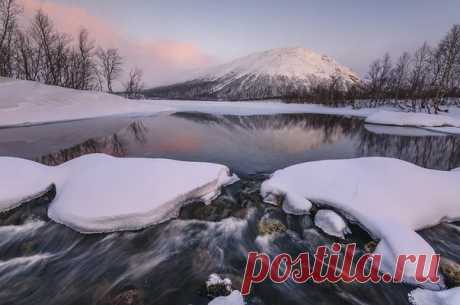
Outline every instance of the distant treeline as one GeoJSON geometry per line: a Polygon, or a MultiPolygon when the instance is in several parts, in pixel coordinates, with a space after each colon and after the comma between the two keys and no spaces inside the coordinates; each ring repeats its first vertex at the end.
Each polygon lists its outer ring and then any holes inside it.
{"type": "MultiPolygon", "coordinates": [[[[410,111],[424,111],[436,113],[443,110],[442,106],[449,102],[460,103],[460,25],[454,25],[436,46],[431,46],[425,43],[412,54],[405,52],[393,63],[389,53],[372,62],[364,80],[360,82],[348,83],[339,75],[333,77],[329,80],[312,85],[308,90],[298,90],[287,96],[276,96],[288,102],[311,102],[327,104],[333,106],[348,104],[359,106],[375,106],[391,103],[410,111]]],[[[16,0],[0,0],[0,76],[41,82],[47,84],[83,90],[96,90],[113,92],[114,82],[122,76],[123,60],[117,49],[106,49],[96,46],[86,29],[82,29],[75,38],[57,30],[49,16],[39,9],[28,24],[20,24],[19,20],[23,10],[16,0]]],[[[142,70],[134,69],[130,71],[128,80],[124,85],[123,91],[129,97],[139,97],[143,91],[142,70]]],[[[205,91],[206,87],[197,89],[205,91]]],[[[265,90],[274,88],[261,88],[265,90]]]]}
{"type": "MultiPolygon", "coordinates": [[[[95,90],[113,92],[114,81],[120,78],[122,71],[123,60],[117,49],[106,49],[96,46],[94,41],[90,39],[89,32],[82,28],[75,39],[66,33],[61,33],[57,30],[49,16],[39,9],[28,24],[21,24],[20,19],[23,9],[17,0],[0,0],[0,76],[41,82],[47,84],[82,90],[95,90]]],[[[129,79],[124,86],[126,91],[131,94],[139,93],[142,88],[141,73],[140,69],[133,69],[129,75],[129,79]]]]}
{"type": "Polygon", "coordinates": [[[286,101],[294,102],[311,101],[316,101],[336,106],[351,103],[357,104],[356,100],[361,100],[360,106],[377,106],[389,103],[394,103],[398,106],[408,110],[434,112],[443,111],[441,106],[447,103],[449,96],[454,103],[460,104],[460,25],[454,25],[436,46],[431,46],[425,43],[412,54],[405,52],[393,63],[389,53],[371,63],[367,74],[363,82],[347,86],[339,76],[313,87],[308,93],[295,96],[286,97],[286,101]]]}

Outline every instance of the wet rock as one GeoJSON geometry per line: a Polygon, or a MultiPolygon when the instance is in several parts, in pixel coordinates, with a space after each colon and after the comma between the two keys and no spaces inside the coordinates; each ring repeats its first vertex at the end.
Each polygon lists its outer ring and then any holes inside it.
{"type": "Polygon", "coordinates": [[[367,243],[364,246],[364,250],[368,253],[373,253],[377,247],[378,244],[374,241],[371,241],[367,243]]]}
{"type": "Polygon", "coordinates": [[[313,227],[313,222],[310,216],[308,215],[304,215],[300,220],[299,222],[300,226],[302,229],[303,230],[309,229],[313,227]]]}
{"type": "Polygon", "coordinates": [[[450,287],[456,287],[460,286],[460,264],[457,263],[449,259],[442,257],[441,256],[440,265],[440,269],[442,273],[445,277],[446,284],[450,287]]]}
{"type": "Polygon", "coordinates": [[[258,225],[258,230],[260,235],[268,235],[276,233],[282,233],[286,231],[287,229],[285,225],[279,220],[272,218],[266,217],[262,217],[258,225]]]}

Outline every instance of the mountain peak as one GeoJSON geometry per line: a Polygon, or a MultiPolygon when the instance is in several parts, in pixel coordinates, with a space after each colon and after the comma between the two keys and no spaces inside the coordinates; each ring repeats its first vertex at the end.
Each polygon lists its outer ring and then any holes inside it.
{"type": "Polygon", "coordinates": [[[335,60],[327,56],[316,53],[310,49],[297,47],[291,48],[279,48],[255,53],[240,58],[223,65],[212,68],[205,74],[203,78],[214,80],[229,74],[239,77],[246,75],[266,75],[274,77],[279,76],[290,78],[309,79],[313,76],[320,78],[327,79],[336,74],[352,75],[358,80],[358,76],[350,69],[337,63],[335,60]]]}
{"type": "Polygon", "coordinates": [[[332,81],[333,77],[340,77],[342,87],[347,88],[351,85],[359,82],[359,77],[350,69],[339,64],[330,57],[316,53],[310,49],[298,47],[292,48],[280,48],[254,53],[234,60],[228,63],[211,68],[192,80],[182,83],[165,87],[155,88],[145,93],[153,97],[195,99],[218,99],[239,100],[272,98],[301,95],[308,93],[314,86],[325,84],[332,81]]]}

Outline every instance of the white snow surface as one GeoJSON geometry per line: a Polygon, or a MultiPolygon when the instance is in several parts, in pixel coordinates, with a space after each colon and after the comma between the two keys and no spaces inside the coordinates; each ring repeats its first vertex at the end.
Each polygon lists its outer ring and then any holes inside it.
{"type": "MultiPolygon", "coordinates": [[[[445,128],[443,127],[433,127],[431,131],[430,128],[405,127],[397,126],[393,126],[370,124],[365,124],[364,126],[366,130],[372,133],[376,134],[380,134],[400,136],[422,137],[441,136],[447,136],[448,132],[436,129],[440,128],[445,128]]],[[[457,129],[460,131],[460,128],[454,128],[457,129]]]]}
{"type": "Polygon", "coordinates": [[[61,121],[67,121],[100,117],[114,115],[126,114],[134,115],[154,113],[171,110],[171,107],[162,107],[150,102],[132,101],[126,99],[115,95],[99,92],[76,90],[65,88],[45,85],[37,82],[7,79],[3,79],[0,83],[0,126],[26,125],[30,125],[61,121]]]}
{"type": "Polygon", "coordinates": [[[333,210],[321,209],[316,214],[314,220],[315,225],[319,228],[324,232],[329,235],[341,238],[341,239],[345,239],[345,235],[351,233],[351,231],[348,226],[344,219],[333,210]]]}
{"type": "Polygon", "coordinates": [[[237,178],[231,174],[226,166],[210,163],[186,162],[163,159],[117,158],[102,154],[91,154],[77,158],[55,167],[49,167],[30,161],[14,158],[0,157],[0,182],[0,211],[10,209],[46,190],[53,183],[56,187],[57,195],[48,208],[48,216],[55,221],[63,224],[83,233],[96,233],[138,229],[168,220],[176,215],[180,207],[189,200],[202,200],[208,203],[218,194],[222,186],[234,182],[237,178]]]}
{"type": "Polygon", "coordinates": [[[427,127],[460,127],[460,118],[455,118],[451,116],[439,114],[416,113],[402,112],[390,111],[382,110],[370,115],[365,119],[366,123],[378,124],[387,125],[404,126],[427,127]]]}
{"type": "Polygon", "coordinates": [[[244,301],[243,297],[239,291],[235,290],[230,294],[231,295],[218,297],[209,302],[208,305],[244,305],[244,301]]]}
{"type": "Polygon", "coordinates": [[[458,288],[454,288],[442,291],[433,291],[421,289],[419,288],[413,291],[409,294],[409,298],[410,302],[414,305],[460,305],[460,287],[456,287],[458,288]]]}
{"type": "Polygon", "coordinates": [[[295,47],[293,48],[280,48],[251,54],[222,65],[209,69],[201,79],[215,80],[231,76],[231,78],[236,79],[249,75],[256,76],[265,75],[273,77],[279,76],[298,79],[307,80],[314,78],[331,80],[331,76],[338,75],[342,76],[346,81],[353,82],[359,80],[358,75],[350,69],[337,63],[335,60],[325,55],[318,54],[306,48],[295,47]]]}
{"type": "Polygon", "coordinates": [[[0,157],[0,212],[9,210],[14,208],[25,202],[40,196],[53,184],[53,180],[50,176],[48,167],[35,162],[16,158],[4,157],[0,157]]]}
{"type": "Polygon", "coordinates": [[[439,132],[441,133],[455,135],[460,135],[460,128],[458,127],[424,127],[424,129],[431,131],[439,132]]]}
{"type": "MultiPolygon", "coordinates": [[[[404,161],[388,158],[374,157],[343,160],[330,160],[302,163],[275,172],[272,177],[262,184],[261,195],[271,201],[275,198],[280,198],[287,194],[291,194],[340,210],[351,220],[359,222],[376,239],[381,239],[375,252],[383,255],[383,272],[393,273],[397,256],[401,254],[416,254],[434,255],[434,249],[414,231],[441,223],[442,221],[460,220],[460,171],[441,171],[425,169],[404,161]]],[[[414,284],[415,265],[407,264],[404,281],[414,284]]],[[[433,286],[426,283],[426,288],[437,289],[443,284],[433,286]]]]}

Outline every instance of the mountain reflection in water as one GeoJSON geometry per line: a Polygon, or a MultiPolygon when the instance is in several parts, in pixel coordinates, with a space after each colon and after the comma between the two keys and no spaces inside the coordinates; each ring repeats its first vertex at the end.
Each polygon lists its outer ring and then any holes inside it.
{"type": "Polygon", "coordinates": [[[98,152],[123,157],[127,156],[138,157],[159,157],[193,161],[202,161],[226,164],[239,174],[270,173],[277,169],[297,163],[316,160],[359,157],[364,156],[384,156],[402,159],[424,167],[445,170],[460,166],[460,137],[456,136],[431,135],[425,136],[409,136],[373,133],[365,128],[361,120],[357,119],[322,115],[291,114],[286,115],[220,116],[195,113],[182,113],[173,115],[139,119],[110,135],[91,138],[81,143],[46,155],[33,157],[39,162],[50,165],[56,165],[85,154],[98,152]]]}

